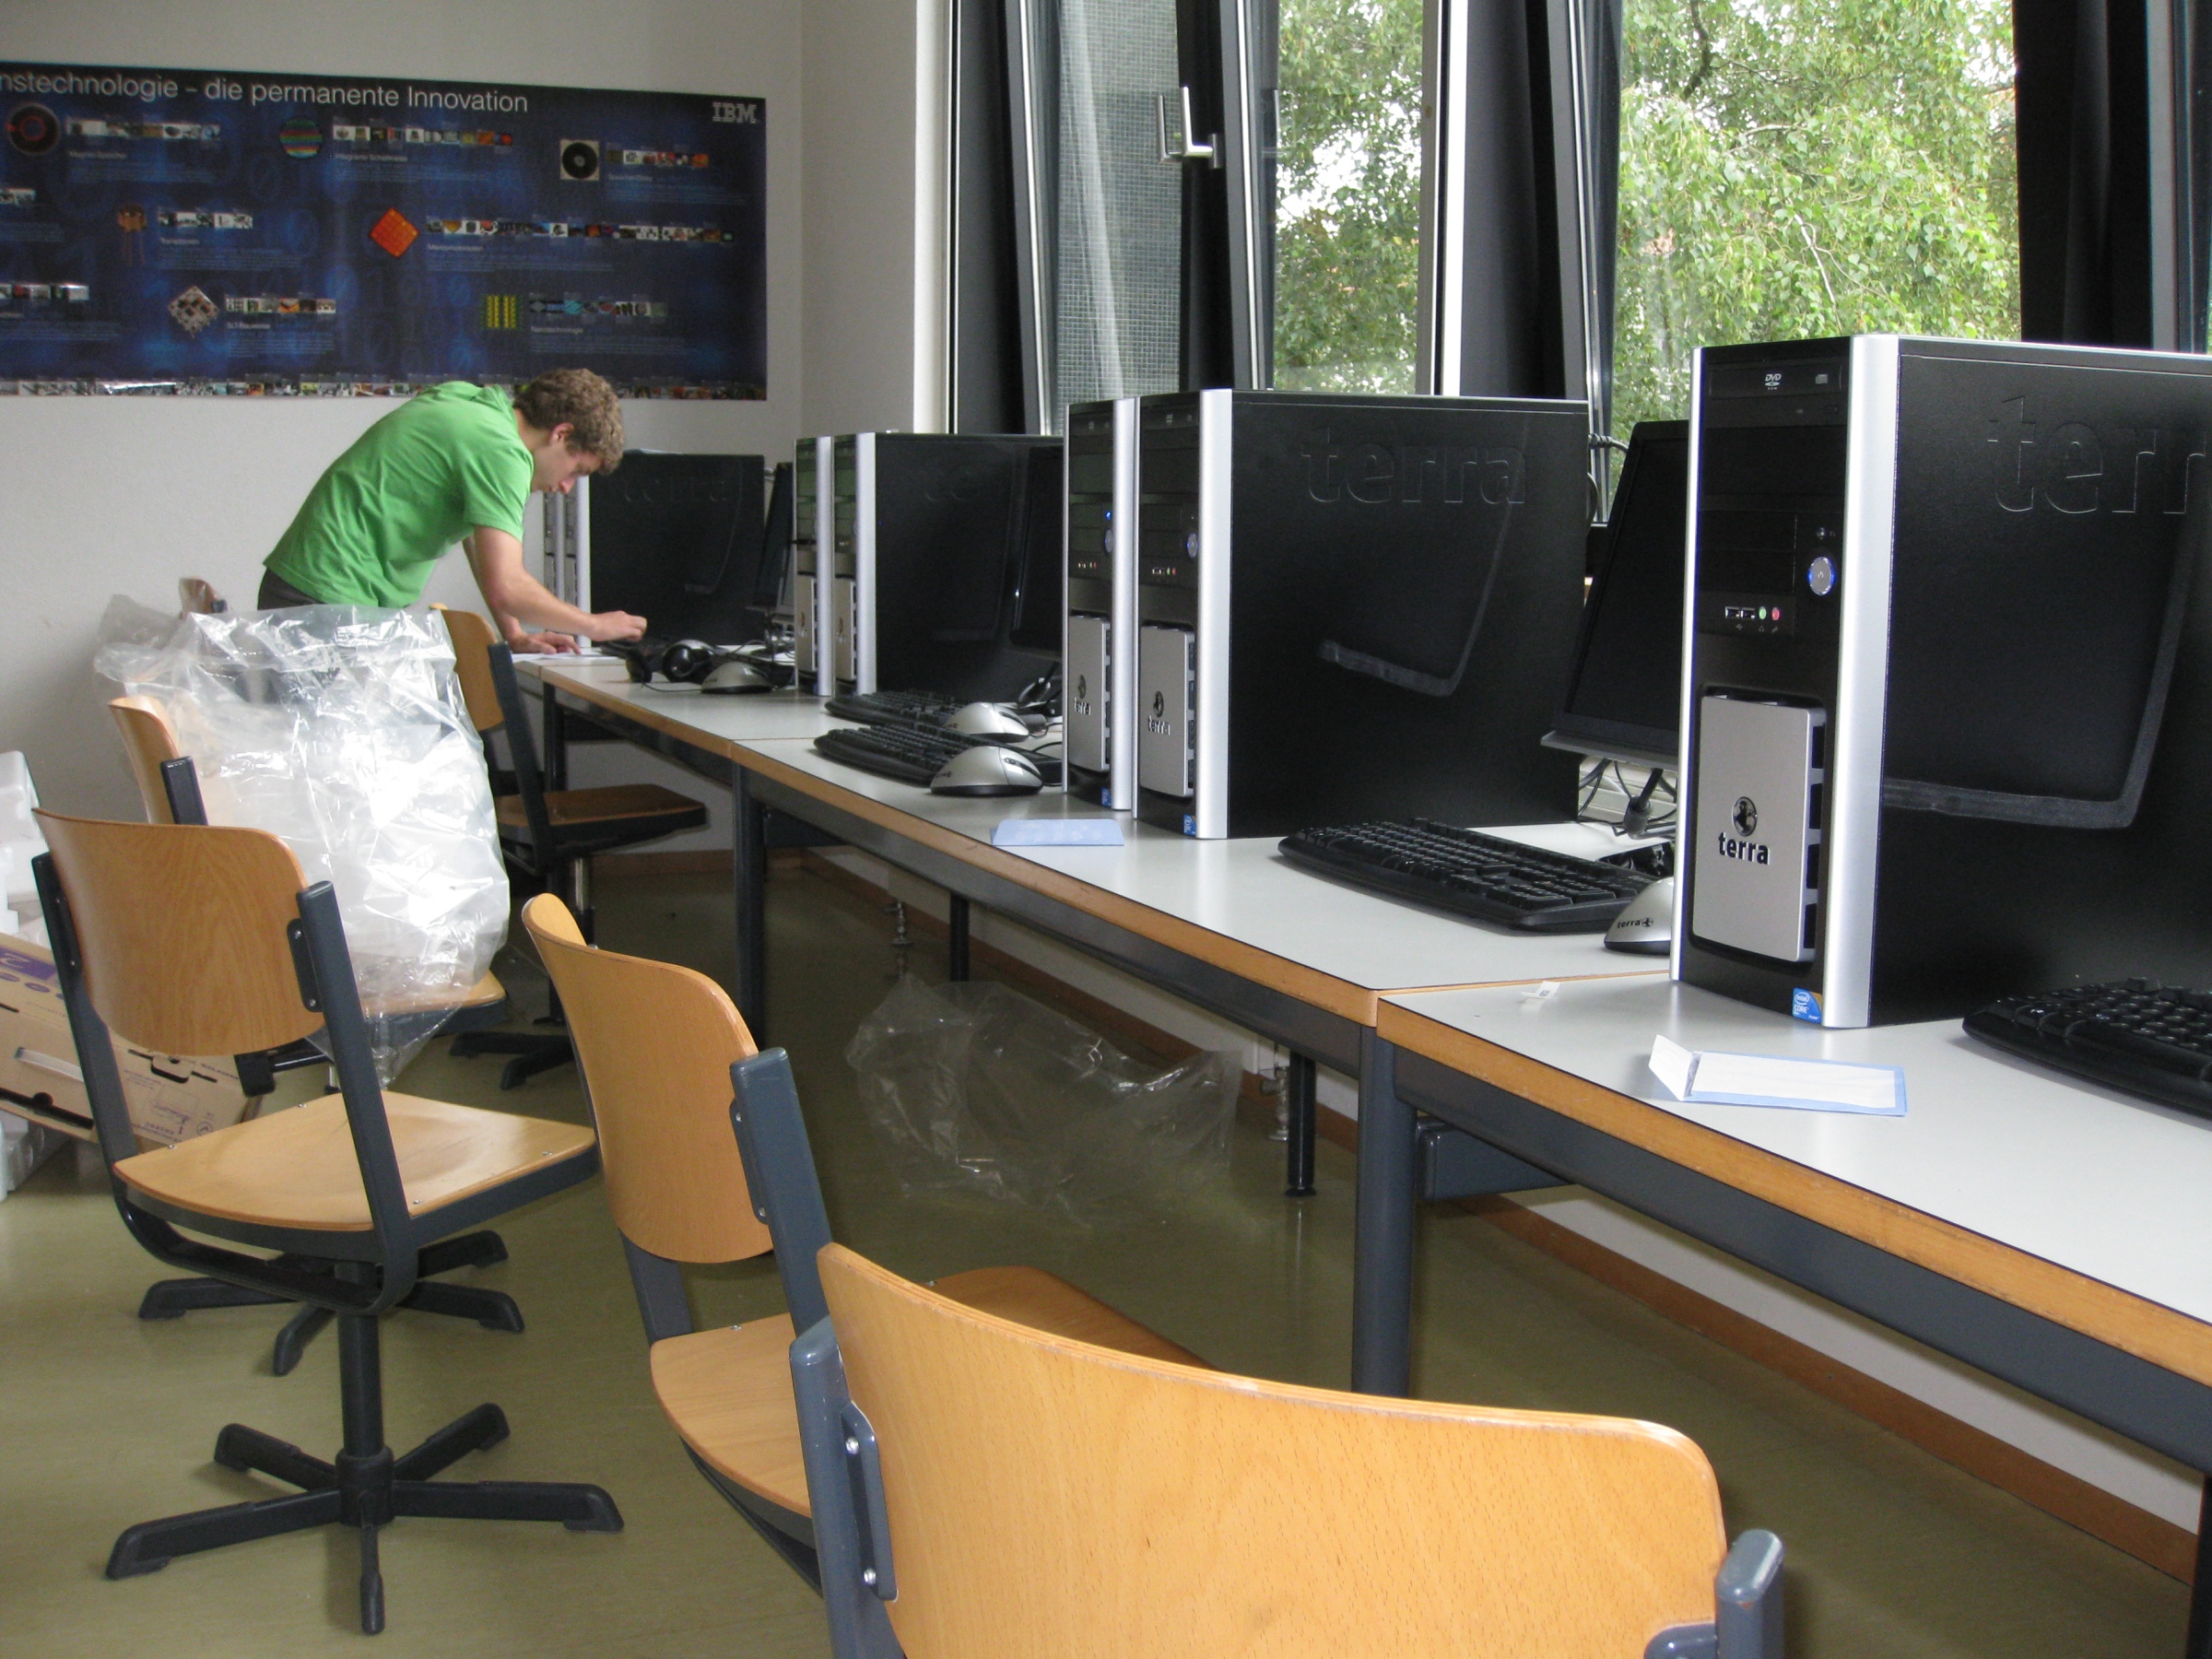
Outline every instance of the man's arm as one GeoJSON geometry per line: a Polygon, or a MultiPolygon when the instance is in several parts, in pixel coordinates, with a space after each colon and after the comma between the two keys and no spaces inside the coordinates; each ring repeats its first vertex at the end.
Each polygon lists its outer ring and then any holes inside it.
{"type": "Polygon", "coordinates": [[[502,633],[512,643],[524,635],[523,623],[597,641],[629,641],[642,636],[647,619],[626,612],[587,613],[560,600],[524,570],[523,543],[508,532],[479,525],[465,544],[476,581],[502,633]]]}

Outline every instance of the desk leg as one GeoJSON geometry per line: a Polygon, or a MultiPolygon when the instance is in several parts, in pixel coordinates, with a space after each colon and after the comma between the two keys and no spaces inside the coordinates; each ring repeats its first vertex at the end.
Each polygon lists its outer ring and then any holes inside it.
{"type": "Polygon", "coordinates": [[[767,927],[766,879],[767,876],[766,808],[750,794],[747,771],[738,767],[731,785],[735,811],[734,862],[736,1004],[756,1042],[765,1044],[767,927]]]}
{"type": "Polygon", "coordinates": [[[1317,1118],[1316,1064],[1311,1057],[1293,1053],[1288,1057],[1283,1082],[1287,1117],[1287,1195],[1298,1198],[1314,1194],[1315,1141],[1317,1118]]]}
{"type": "Polygon", "coordinates": [[[2202,1503],[2189,1618],[2185,1646],[2185,1659],[2212,1659],[2212,1477],[2206,1477],[2202,1503]]]}
{"type": "Polygon", "coordinates": [[[1352,1388],[1367,1394],[1405,1395],[1409,1390],[1411,1293],[1414,1244],[1416,1156],[1415,1112],[1397,1094],[1394,1079],[1395,1048],[1369,1029],[1360,1033],[1359,1123],[1354,1269],[1352,1388]]]}
{"type": "Polygon", "coordinates": [[[955,982],[970,980],[971,905],[969,899],[958,894],[948,894],[947,937],[947,978],[955,982]]]}

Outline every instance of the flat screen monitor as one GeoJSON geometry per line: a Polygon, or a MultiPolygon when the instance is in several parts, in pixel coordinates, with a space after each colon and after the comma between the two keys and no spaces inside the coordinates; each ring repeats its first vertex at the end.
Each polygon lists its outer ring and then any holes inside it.
{"type": "Polygon", "coordinates": [[[794,531],[794,464],[787,462],[776,465],[769,492],[769,502],[751,592],[750,606],[759,611],[773,611],[779,607],[790,561],[794,531]]]}
{"type": "Polygon", "coordinates": [[[1677,766],[1688,496],[1688,422],[1641,422],[1635,427],[1602,543],[1601,559],[1586,601],[1566,696],[1546,745],[1643,765],[1677,766]]]}
{"type": "Polygon", "coordinates": [[[716,643],[738,643],[751,635],[743,614],[752,600],[761,547],[763,460],[759,455],[699,454],[631,450],[613,472],[589,480],[584,507],[589,516],[589,571],[585,607],[596,611],[620,609],[645,616],[654,637],[694,637],[716,643]]]}
{"type": "Polygon", "coordinates": [[[1065,450],[1061,445],[1040,446],[1028,451],[1025,484],[1018,520],[1019,542],[1013,563],[1014,590],[1009,613],[1008,641],[1015,648],[1058,655],[1061,649],[1065,559],[1063,515],[1065,450]]]}

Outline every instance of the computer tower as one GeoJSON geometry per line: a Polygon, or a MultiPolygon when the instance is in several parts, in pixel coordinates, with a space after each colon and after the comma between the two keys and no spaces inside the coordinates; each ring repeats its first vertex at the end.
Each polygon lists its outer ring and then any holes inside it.
{"type": "Polygon", "coordinates": [[[759,632],[759,618],[751,616],[763,551],[764,463],[760,456],[631,450],[611,474],[578,477],[562,510],[548,497],[546,553],[555,592],[587,611],[622,610],[643,616],[655,638],[694,637],[716,643],[740,643],[759,632]]]}
{"type": "Polygon", "coordinates": [[[1674,969],[1678,979],[1830,1027],[1959,1017],[1998,996],[2136,973],[2202,984],[2212,978],[2212,658],[2203,468],[2212,420],[2212,361],[2198,356],[1877,335],[1704,350],[1695,365],[1681,834],[1674,969]]]}
{"type": "Polygon", "coordinates": [[[833,688],[825,658],[828,630],[824,627],[821,549],[830,543],[830,491],[824,487],[831,473],[832,438],[823,436],[798,440],[794,465],[793,591],[794,684],[798,690],[826,694],[833,688]]]}
{"type": "Polygon", "coordinates": [[[1275,835],[1330,823],[1422,814],[1472,826],[1563,820],[1572,812],[1574,761],[1540,745],[1562,690],[1581,605],[1591,489],[1586,406],[1554,400],[1360,396],[1209,391],[1145,397],[1139,416],[1138,813],[1145,820],[1203,838],[1275,835]]]}
{"type": "Polygon", "coordinates": [[[1065,619],[1063,657],[1065,786],[1067,792],[1115,810],[1133,810],[1135,804],[1135,699],[1136,566],[1134,526],[1136,519],[1137,399],[1122,399],[1070,406],[1066,423],[1065,619]]]}
{"type": "Polygon", "coordinates": [[[1060,638],[1061,439],[1026,436],[864,433],[835,438],[830,449],[828,691],[932,690],[963,700],[1007,700],[1053,664],[1060,638]]]}

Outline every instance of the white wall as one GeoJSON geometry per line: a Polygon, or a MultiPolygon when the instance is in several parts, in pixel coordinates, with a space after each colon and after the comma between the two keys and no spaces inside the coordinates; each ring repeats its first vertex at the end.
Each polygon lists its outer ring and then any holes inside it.
{"type": "Polygon", "coordinates": [[[803,42],[807,95],[804,140],[806,422],[809,432],[943,429],[944,112],[941,95],[946,9],[942,0],[837,0],[806,6],[803,42]]]}
{"type": "MultiPolygon", "coordinates": [[[[392,404],[371,399],[256,401],[62,397],[0,398],[0,749],[26,749],[44,800],[61,809],[135,817],[137,807],[89,665],[100,611],[114,592],[171,608],[179,575],[205,575],[236,603],[251,603],[264,558],[324,466],[392,404]]],[[[163,6],[113,0],[0,0],[0,51],[20,61],[428,77],[764,97],[768,122],[769,397],[761,403],[629,403],[624,415],[629,442],[675,449],[785,453],[803,427],[801,254],[802,18],[877,12],[878,3],[804,7],[799,0],[643,0],[618,8],[570,0],[385,0],[358,7],[283,6],[265,0],[163,6]]],[[[900,288],[903,348],[849,356],[842,370],[846,398],[861,405],[877,365],[895,357],[903,369],[883,380],[901,409],[912,406],[912,298],[900,288]]],[[[856,306],[911,278],[912,186],[900,254],[851,296],[856,306]]],[[[464,563],[454,555],[434,579],[430,597],[473,600],[464,563]]],[[[905,35],[877,54],[876,72],[888,76],[913,40],[910,0],[905,35]]],[[[912,150],[911,54],[906,124],[894,151],[912,150]]],[[[870,178],[860,162],[837,177],[870,178]]],[[[834,75],[834,55],[814,60],[834,75]]]]}

